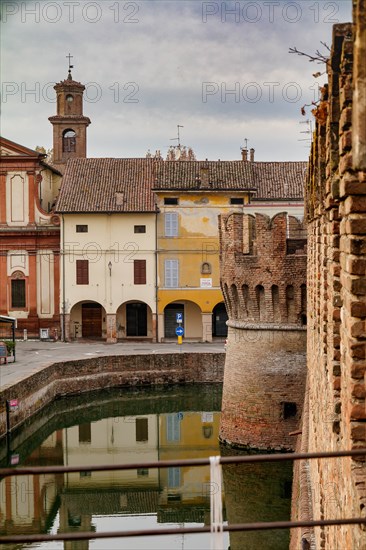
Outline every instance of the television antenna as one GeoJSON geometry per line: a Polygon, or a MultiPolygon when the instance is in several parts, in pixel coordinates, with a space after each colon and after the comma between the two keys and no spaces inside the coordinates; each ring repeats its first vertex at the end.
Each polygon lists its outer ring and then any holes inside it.
{"type": "MultiPolygon", "coordinates": [[[[312,121],[308,119],[304,121],[299,121],[299,124],[307,124],[307,129],[303,131],[300,131],[301,134],[307,134],[311,136],[313,132],[312,125],[312,121]]],[[[304,141],[311,142],[311,137],[307,137],[309,138],[299,139],[297,140],[299,141],[304,141]]]]}
{"type": "Polygon", "coordinates": [[[177,136],[176,138],[172,138],[169,140],[176,140],[178,142],[176,146],[177,147],[180,149],[181,145],[180,140],[180,128],[183,128],[184,126],[178,124],[177,127],[177,136]]]}

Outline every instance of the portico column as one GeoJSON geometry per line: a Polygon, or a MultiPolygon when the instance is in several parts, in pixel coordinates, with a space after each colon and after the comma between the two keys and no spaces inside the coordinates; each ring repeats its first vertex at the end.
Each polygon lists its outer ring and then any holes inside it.
{"type": "Polygon", "coordinates": [[[157,340],[157,325],[158,317],[156,313],[153,313],[152,316],[152,341],[154,344],[157,340]]]}
{"type": "MultiPolygon", "coordinates": [[[[63,314],[64,320],[63,319],[64,325],[64,337],[65,341],[70,341],[70,314],[63,314]]],[[[62,318],[61,321],[62,323],[62,318]]]]}
{"type": "Polygon", "coordinates": [[[109,343],[116,343],[117,341],[116,319],[116,315],[115,313],[113,314],[108,314],[106,315],[107,327],[107,338],[106,342],[109,343]]]}
{"type": "Polygon", "coordinates": [[[209,313],[202,313],[202,338],[203,342],[212,342],[212,314],[211,312],[209,313]]]}
{"type": "Polygon", "coordinates": [[[164,337],[164,313],[159,313],[158,316],[158,342],[162,342],[162,341],[164,337]]]}

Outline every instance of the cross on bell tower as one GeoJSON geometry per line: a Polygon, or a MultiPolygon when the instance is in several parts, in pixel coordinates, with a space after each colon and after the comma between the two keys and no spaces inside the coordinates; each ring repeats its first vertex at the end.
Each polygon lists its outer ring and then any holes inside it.
{"type": "Polygon", "coordinates": [[[70,158],[85,158],[87,150],[87,135],[86,128],[91,122],[89,118],[83,115],[83,94],[86,87],[79,82],[73,80],[71,71],[74,67],[71,63],[72,55],[69,53],[66,57],[68,60],[68,75],[66,79],[56,84],[54,87],[56,91],[57,103],[57,114],[48,118],[53,126],[53,163],[62,170],[70,158]]]}

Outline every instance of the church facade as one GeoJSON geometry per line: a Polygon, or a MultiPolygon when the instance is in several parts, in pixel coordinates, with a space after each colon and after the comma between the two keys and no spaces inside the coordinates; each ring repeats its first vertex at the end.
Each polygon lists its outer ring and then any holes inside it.
{"type": "Polygon", "coordinates": [[[45,155],[1,137],[0,236],[1,247],[0,262],[0,313],[17,319],[16,337],[60,337],[59,301],[60,253],[60,219],[51,208],[58,193],[61,181],[61,173],[56,169],[45,162],[45,155]]]}

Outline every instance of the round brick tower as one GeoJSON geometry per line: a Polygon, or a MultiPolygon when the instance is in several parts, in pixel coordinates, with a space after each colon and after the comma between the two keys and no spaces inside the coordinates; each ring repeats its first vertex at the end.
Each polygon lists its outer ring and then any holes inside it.
{"type": "Polygon", "coordinates": [[[297,439],[289,433],[297,431],[303,405],[306,371],[306,242],[305,233],[300,222],[286,213],[281,213],[272,218],[258,214],[254,216],[238,213],[219,217],[221,284],[229,317],[228,343],[226,355],[223,394],[220,439],[229,445],[266,450],[292,450],[297,439]]]}

